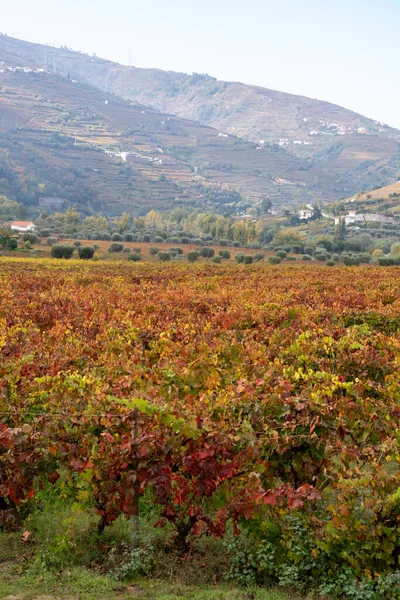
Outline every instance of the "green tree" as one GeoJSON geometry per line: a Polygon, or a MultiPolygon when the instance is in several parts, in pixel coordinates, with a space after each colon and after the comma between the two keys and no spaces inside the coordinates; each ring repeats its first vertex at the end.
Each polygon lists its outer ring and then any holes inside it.
{"type": "Polygon", "coordinates": [[[89,260],[87,259],[92,259],[94,255],[94,248],[91,246],[80,246],[78,249],[78,255],[80,259],[89,260]]]}
{"type": "Polygon", "coordinates": [[[207,258],[211,258],[214,256],[215,252],[213,248],[208,247],[204,247],[199,250],[199,253],[202,257],[207,258]]]}
{"type": "Polygon", "coordinates": [[[345,239],[346,233],[346,225],[345,220],[344,218],[340,218],[338,224],[336,225],[335,232],[335,238],[342,241],[345,239]]]}
{"type": "Polygon", "coordinates": [[[272,207],[272,201],[268,198],[264,198],[261,202],[261,214],[266,214],[272,207]]]}
{"type": "Polygon", "coordinates": [[[56,245],[53,245],[51,251],[51,255],[53,258],[62,259],[62,258],[67,259],[71,258],[74,252],[75,248],[72,246],[58,244],[54,244],[56,245]]]}
{"type": "Polygon", "coordinates": [[[18,247],[18,242],[16,238],[11,237],[8,239],[7,248],[10,250],[16,250],[18,247]]]}
{"type": "Polygon", "coordinates": [[[4,229],[0,229],[0,248],[7,248],[8,246],[9,239],[11,238],[11,231],[3,228],[4,229]]]}
{"type": "Polygon", "coordinates": [[[188,262],[192,263],[198,260],[199,256],[200,256],[199,252],[195,251],[190,251],[189,253],[188,251],[187,258],[188,262]]]}
{"type": "Polygon", "coordinates": [[[121,234],[125,232],[130,229],[132,217],[126,212],[124,212],[120,217],[116,217],[114,221],[119,233],[121,234]]]}

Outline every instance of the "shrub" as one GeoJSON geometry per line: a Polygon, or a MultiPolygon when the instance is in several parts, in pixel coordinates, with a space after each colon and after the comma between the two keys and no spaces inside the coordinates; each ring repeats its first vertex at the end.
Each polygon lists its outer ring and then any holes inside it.
{"type": "Polygon", "coordinates": [[[93,258],[95,252],[94,247],[90,246],[80,246],[78,249],[78,255],[80,259],[88,260],[93,258]]]}
{"type": "Polygon", "coordinates": [[[281,258],[280,258],[277,256],[270,256],[268,260],[269,263],[274,265],[282,263],[281,262],[281,258]]]}
{"type": "Polygon", "coordinates": [[[151,237],[150,234],[144,234],[143,237],[143,241],[145,242],[149,242],[151,241],[151,237]]]}
{"type": "Polygon", "coordinates": [[[235,255],[235,259],[237,263],[243,263],[244,261],[245,254],[242,252],[240,252],[235,255]]]}
{"type": "Polygon", "coordinates": [[[79,248],[81,246],[81,242],[80,241],[76,241],[72,244],[75,248],[79,248]]]}
{"type": "Polygon", "coordinates": [[[197,261],[200,256],[199,252],[195,251],[190,251],[189,253],[188,251],[187,258],[188,262],[192,263],[196,261],[197,261]]]}
{"type": "Polygon", "coordinates": [[[123,236],[123,240],[126,242],[132,242],[134,237],[132,233],[125,233],[123,236]]]}
{"type": "Polygon", "coordinates": [[[57,244],[56,244],[52,246],[51,251],[51,255],[53,258],[62,259],[62,258],[67,259],[71,258],[74,252],[75,248],[72,246],[57,244]]]}
{"type": "Polygon", "coordinates": [[[392,266],[396,265],[396,259],[393,257],[385,256],[381,256],[383,257],[378,257],[378,265],[383,266],[392,266]]]}
{"type": "Polygon", "coordinates": [[[156,236],[153,238],[153,242],[158,243],[162,243],[164,242],[164,238],[160,236],[156,236]]]}
{"type": "Polygon", "coordinates": [[[253,262],[253,256],[248,254],[245,254],[243,260],[243,264],[252,264],[253,262]]]}
{"type": "Polygon", "coordinates": [[[171,253],[162,251],[158,253],[158,256],[159,260],[164,262],[172,260],[171,259],[171,253]]]}
{"type": "Polygon", "coordinates": [[[308,254],[303,254],[301,258],[304,261],[310,261],[312,260],[312,256],[308,254]]]}
{"type": "Polygon", "coordinates": [[[357,257],[345,255],[342,258],[344,265],[349,266],[358,266],[360,263],[360,259],[357,257]]]}
{"type": "Polygon", "coordinates": [[[370,254],[366,252],[365,253],[361,253],[358,257],[360,263],[364,264],[368,264],[370,263],[372,258],[370,254]]]}
{"type": "Polygon", "coordinates": [[[253,256],[254,260],[258,262],[264,260],[265,256],[264,253],[255,253],[253,256]]]}
{"type": "Polygon", "coordinates": [[[49,237],[48,239],[47,237],[46,244],[50,246],[51,246],[55,244],[57,244],[58,241],[57,238],[53,237],[49,237]]]}
{"type": "Polygon", "coordinates": [[[125,246],[121,243],[114,242],[116,243],[112,243],[108,249],[108,252],[113,253],[119,253],[123,251],[124,247],[125,246]]]}
{"type": "Polygon", "coordinates": [[[218,264],[220,264],[222,260],[223,259],[219,256],[216,256],[212,258],[212,262],[218,264]]]}
{"type": "Polygon", "coordinates": [[[240,242],[236,241],[233,241],[231,245],[236,248],[240,247],[240,242]]]}
{"type": "Polygon", "coordinates": [[[301,254],[303,251],[303,249],[301,245],[296,245],[298,244],[294,245],[293,245],[291,249],[291,252],[295,254],[301,254]]]}
{"type": "Polygon", "coordinates": [[[129,254],[131,251],[129,247],[124,247],[123,250],[124,253],[129,254]]]}
{"type": "Polygon", "coordinates": [[[179,247],[172,247],[168,250],[176,254],[182,255],[183,253],[183,249],[179,247]]]}
{"type": "Polygon", "coordinates": [[[315,250],[313,246],[312,246],[309,245],[304,247],[304,253],[311,256],[314,254],[314,250],[315,250]]]}
{"type": "Polygon", "coordinates": [[[329,259],[326,263],[327,266],[335,266],[335,261],[330,259],[330,261],[329,259]]]}
{"type": "Polygon", "coordinates": [[[221,250],[219,251],[219,255],[222,259],[226,259],[226,260],[230,259],[230,252],[227,250],[221,250]]]}
{"type": "Polygon", "coordinates": [[[153,256],[157,255],[160,251],[160,248],[156,247],[150,247],[149,252],[150,255],[153,256]]]}
{"type": "Polygon", "coordinates": [[[7,248],[7,250],[16,250],[18,247],[18,240],[15,238],[9,237],[8,239],[3,242],[3,247],[7,248]]]}
{"type": "Polygon", "coordinates": [[[204,247],[202,247],[199,251],[200,255],[205,258],[211,258],[213,257],[215,253],[214,249],[206,246],[204,247]]]}
{"type": "Polygon", "coordinates": [[[330,251],[332,250],[332,241],[328,239],[323,239],[318,242],[317,248],[318,250],[318,247],[323,247],[325,250],[330,251]]]}
{"type": "Polygon", "coordinates": [[[141,254],[142,249],[139,247],[134,247],[136,248],[132,248],[132,252],[134,253],[141,254]]]}
{"type": "Polygon", "coordinates": [[[112,241],[120,242],[123,239],[121,234],[117,233],[113,233],[111,237],[112,241]]]}
{"type": "Polygon", "coordinates": [[[31,232],[27,232],[23,234],[22,238],[25,242],[28,241],[32,244],[36,244],[40,242],[40,240],[37,234],[31,232]]]}
{"type": "Polygon", "coordinates": [[[132,252],[128,257],[128,260],[131,261],[135,261],[135,262],[143,260],[140,254],[136,252],[132,252]]]}
{"type": "Polygon", "coordinates": [[[104,241],[108,241],[111,240],[111,234],[109,232],[105,231],[101,232],[100,233],[100,238],[98,238],[104,241]]]}
{"type": "Polygon", "coordinates": [[[277,257],[281,258],[279,259],[283,259],[287,258],[287,252],[284,250],[278,250],[276,253],[277,257]]]}

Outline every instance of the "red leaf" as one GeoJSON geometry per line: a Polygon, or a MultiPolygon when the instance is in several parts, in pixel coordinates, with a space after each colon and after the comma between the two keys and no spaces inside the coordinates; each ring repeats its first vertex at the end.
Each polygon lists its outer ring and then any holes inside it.
{"type": "Polygon", "coordinates": [[[295,499],[290,499],[288,500],[288,504],[291,509],[300,508],[302,508],[304,505],[304,501],[298,498],[293,498],[295,499]]]}
{"type": "Polygon", "coordinates": [[[266,494],[263,498],[263,504],[274,506],[277,504],[277,497],[274,495],[270,493],[268,494],[266,494]]]}

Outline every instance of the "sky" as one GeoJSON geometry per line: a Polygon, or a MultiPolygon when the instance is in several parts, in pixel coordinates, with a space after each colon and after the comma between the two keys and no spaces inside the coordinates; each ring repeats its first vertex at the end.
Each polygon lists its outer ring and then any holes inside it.
{"type": "Polygon", "coordinates": [[[67,47],[138,67],[151,67],[189,73],[207,73],[223,80],[237,81],[333,102],[400,129],[400,80],[398,73],[400,54],[400,0],[129,0],[19,0],[15,2],[0,0],[0,31],[28,41],[67,47]]]}

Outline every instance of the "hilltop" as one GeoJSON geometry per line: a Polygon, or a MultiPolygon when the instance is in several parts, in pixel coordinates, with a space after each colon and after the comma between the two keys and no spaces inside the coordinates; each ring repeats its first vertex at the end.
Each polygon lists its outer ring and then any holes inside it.
{"type": "MultiPolygon", "coordinates": [[[[388,184],[400,173],[400,132],[337,106],[328,103],[238,83],[220,82],[210,76],[194,74],[190,75],[124,66],[96,57],[69,50],[30,43],[0,35],[0,62],[4,63],[1,74],[0,119],[1,146],[10,149],[10,143],[19,143],[53,167],[85,170],[83,179],[89,196],[94,193],[93,207],[115,212],[129,207],[135,210],[160,209],[183,204],[193,206],[206,205],[227,210],[242,210],[268,196],[276,206],[291,206],[309,202],[328,202],[351,196],[360,191],[388,184]],[[63,136],[63,148],[49,153],[48,139],[55,135],[63,136]],[[123,152],[130,153],[128,160],[123,159],[123,152]]],[[[22,152],[12,170],[28,168],[22,152]]]]}
{"type": "Polygon", "coordinates": [[[389,185],[382,187],[363,193],[359,193],[349,198],[342,202],[336,203],[331,207],[336,209],[338,214],[345,209],[351,209],[359,212],[372,213],[380,213],[384,215],[394,215],[398,216],[400,213],[400,180],[389,185]]]}

